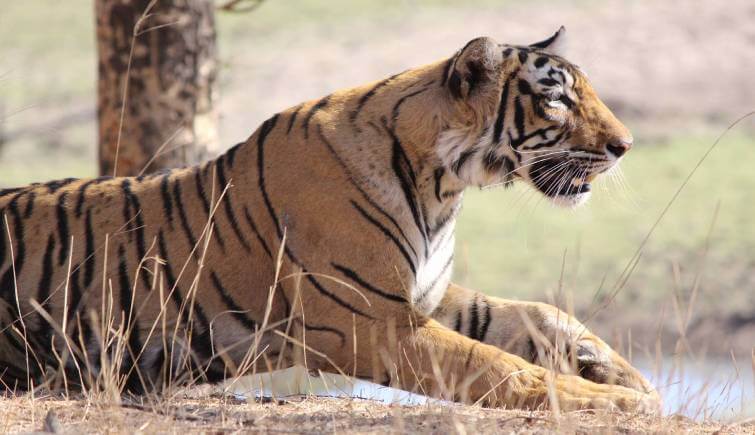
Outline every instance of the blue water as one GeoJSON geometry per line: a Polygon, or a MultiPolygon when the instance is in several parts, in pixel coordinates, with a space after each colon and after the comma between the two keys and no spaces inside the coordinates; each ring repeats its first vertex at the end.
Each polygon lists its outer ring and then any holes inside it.
{"type": "Polygon", "coordinates": [[[680,361],[664,360],[659,363],[647,361],[634,361],[635,365],[657,388],[664,400],[664,413],[668,415],[680,414],[696,420],[709,419],[728,421],[755,417],[755,383],[751,361],[738,362],[706,359],[701,361],[684,360],[680,361]]]}

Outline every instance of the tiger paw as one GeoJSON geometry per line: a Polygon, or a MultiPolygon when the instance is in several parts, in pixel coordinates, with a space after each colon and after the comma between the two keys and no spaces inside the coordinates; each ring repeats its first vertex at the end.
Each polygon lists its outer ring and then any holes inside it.
{"type": "Polygon", "coordinates": [[[560,375],[555,383],[559,409],[567,411],[585,409],[594,409],[615,410],[646,414],[657,414],[661,412],[662,406],[659,396],[654,393],[643,393],[630,388],[616,385],[597,384],[576,376],[568,376],[560,375]]]}
{"type": "Polygon", "coordinates": [[[583,378],[599,384],[617,385],[632,389],[644,394],[655,398],[660,402],[660,397],[654,387],[643,375],[616,352],[600,340],[590,334],[574,343],[571,347],[575,355],[569,355],[570,360],[576,361],[576,373],[583,378]]]}

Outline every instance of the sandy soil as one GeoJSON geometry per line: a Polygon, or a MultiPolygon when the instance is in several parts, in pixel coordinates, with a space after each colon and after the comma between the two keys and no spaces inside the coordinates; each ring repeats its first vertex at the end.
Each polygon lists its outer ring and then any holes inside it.
{"type": "Polygon", "coordinates": [[[28,398],[0,399],[0,432],[105,433],[240,433],[253,432],[276,433],[462,433],[523,433],[527,434],[560,433],[594,434],[601,433],[754,433],[755,425],[753,421],[726,424],[718,422],[695,422],[680,416],[662,418],[610,412],[583,411],[563,414],[557,417],[550,413],[483,409],[470,406],[391,406],[360,400],[312,398],[264,403],[247,403],[217,396],[188,396],[161,403],[142,405],[107,405],[80,400],[38,398],[32,404],[28,398]]]}

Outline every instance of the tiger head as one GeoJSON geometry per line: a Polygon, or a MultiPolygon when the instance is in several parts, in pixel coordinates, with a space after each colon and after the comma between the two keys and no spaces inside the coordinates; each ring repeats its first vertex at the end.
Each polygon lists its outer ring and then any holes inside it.
{"type": "Polygon", "coordinates": [[[508,184],[515,179],[523,179],[558,205],[577,206],[589,199],[592,179],[616,165],[632,145],[632,135],[598,97],[582,70],[559,55],[564,45],[564,27],[548,39],[528,46],[502,45],[489,38],[479,38],[471,41],[445,64],[443,80],[447,87],[454,112],[464,123],[450,127],[439,136],[437,150],[444,165],[454,171],[464,183],[475,185],[508,184]]]}

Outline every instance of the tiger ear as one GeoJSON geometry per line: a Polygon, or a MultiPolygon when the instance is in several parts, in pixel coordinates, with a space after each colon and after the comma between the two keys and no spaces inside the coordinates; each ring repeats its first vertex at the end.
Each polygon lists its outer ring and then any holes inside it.
{"type": "Polygon", "coordinates": [[[563,56],[566,50],[566,42],[565,27],[561,26],[556,33],[547,39],[530,45],[530,47],[539,49],[558,56],[563,56]]]}
{"type": "Polygon", "coordinates": [[[492,80],[502,61],[502,53],[497,42],[491,38],[481,37],[471,41],[454,56],[449,60],[443,80],[447,85],[452,96],[457,99],[466,99],[483,85],[492,80]]]}

